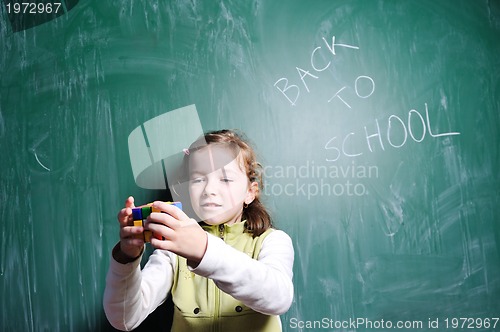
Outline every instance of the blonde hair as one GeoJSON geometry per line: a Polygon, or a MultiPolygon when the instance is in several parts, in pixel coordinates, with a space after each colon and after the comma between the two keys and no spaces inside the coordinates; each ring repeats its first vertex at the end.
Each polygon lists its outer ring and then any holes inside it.
{"type": "Polygon", "coordinates": [[[262,166],[257,160],[255,151],[243,134],[233,130],[227,129],[209,132],[193,143],[185,154],[184,161],[184,165],[187,166],[189,155],[193,152],[206,146],[212,144],[228,144],[228,147],[232,148],[237,151],[242,165],[250,183],[254,182],[258,183],[259,188],[255,194],[255,198],[250,204],[243,206],[242,220],[246,220],[246,229],[255,237],[260,235],[268,229],[273,227],[271,218],[265,207],[260,200],[260,190],[263,186],[262,166]]]}

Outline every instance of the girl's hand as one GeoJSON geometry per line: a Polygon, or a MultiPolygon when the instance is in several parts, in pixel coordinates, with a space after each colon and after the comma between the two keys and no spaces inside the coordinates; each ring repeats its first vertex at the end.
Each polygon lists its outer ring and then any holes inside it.
{"type": "Polygon", "coordinates": [[[160,240],[153,237],[151,240],[151,245],[157,249],[162,249],[170,251],[187,259],[190,266],[195,267],[199,264],[205,253],[207,244],[207,234],[195,220],[190,218],[180,209],[173,205],[158,201],[153,203],[154,207],[165,213],[151,213],[144,228],[151,230],[156,235],[160,235],[166,240],[160,240]]]}
{"type": "Polygon", "coordinates": [[[125,207],[118,213],[118,219],[120,226],[120,246],[121,253],[118,254],[121,262],[134,260],[141,255],[144,245],[144,241],[142,237],[136,237],[144,231],[143,226],[133,226],[132,208],[134,208],[134,197],[129,197],[125,203],[125,207]],[[126,255],[123,258],[121,254],[126,255]]]}

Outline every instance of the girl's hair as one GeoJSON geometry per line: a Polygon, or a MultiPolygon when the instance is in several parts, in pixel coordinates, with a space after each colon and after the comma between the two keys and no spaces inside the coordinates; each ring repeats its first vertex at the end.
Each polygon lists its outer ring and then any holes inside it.
{"type": "MultiPolygon", "coordinates": [[[[190,146],[189,150],[185,152],[184,165],[188,165],[187,161],[190,153],[203,148],[211,144],[227,144],[235,153],[239,153],[238,159],[244,168],[243,170],[246,174],[249,182],[257,182],[259,186],[256,192],[255,199],[249,204],[243,208],[242,220],[246,220],[246,229],[255,237],[260,235],[268,229],[273,227],[271,218],[265,207],[260,200],[260,188],[263,188],[262,166],[256,159],[256,155],[254,150],[243,134],[233,130],[222,130],[209,132],[201,137],[190,146]]],[[[188,168],[184,167],[185,171],[188,168]]]]}

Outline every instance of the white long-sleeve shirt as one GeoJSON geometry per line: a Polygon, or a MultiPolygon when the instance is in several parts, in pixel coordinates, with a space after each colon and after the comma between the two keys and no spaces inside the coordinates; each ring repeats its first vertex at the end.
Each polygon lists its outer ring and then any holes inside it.
{"type": "MultiPolygon", "coordinates": [[[[280,315],[288,310],[293,300],[293,284],[292,284],[294,252],[290,237],[282,231],[274,230],[264,240],[257,260],[253,259],[246,254],[231,247],[218,237],[208,234],[208,239],[206,253],[197,267],[189,269],[196,274],[213,280],[219,289],[230,295],[255,311],[269,315],[280,315]]],[[[165,250],[155,250],[142,270],[140,268],[140,258],[128,264],[121,264],[112,258],[106,281],[106,288],[104,296],[104,307],[107,318],[115,328],[123,330],[130,330],[135,328],[153,311],[165,301],[172,287],[177,261],[177,255],[165,250]]]]}

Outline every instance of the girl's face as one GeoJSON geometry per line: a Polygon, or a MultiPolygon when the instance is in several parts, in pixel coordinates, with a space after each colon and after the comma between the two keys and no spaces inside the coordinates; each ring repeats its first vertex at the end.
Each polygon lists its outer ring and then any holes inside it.
{"type": "Polygon", "coordinates": [[[241,221],[244,203],[248,204],[252,202],[255,197],[257,183],[250,183],[240,163],[241,156],[236,155],[226,146],[213,144],[195,152],[190,156],[189,169],[190,179],[189,190],[192,206],[199,218],[208,224],[212,225],[216,225],[224,223],[231,224],[241,221]]]}

